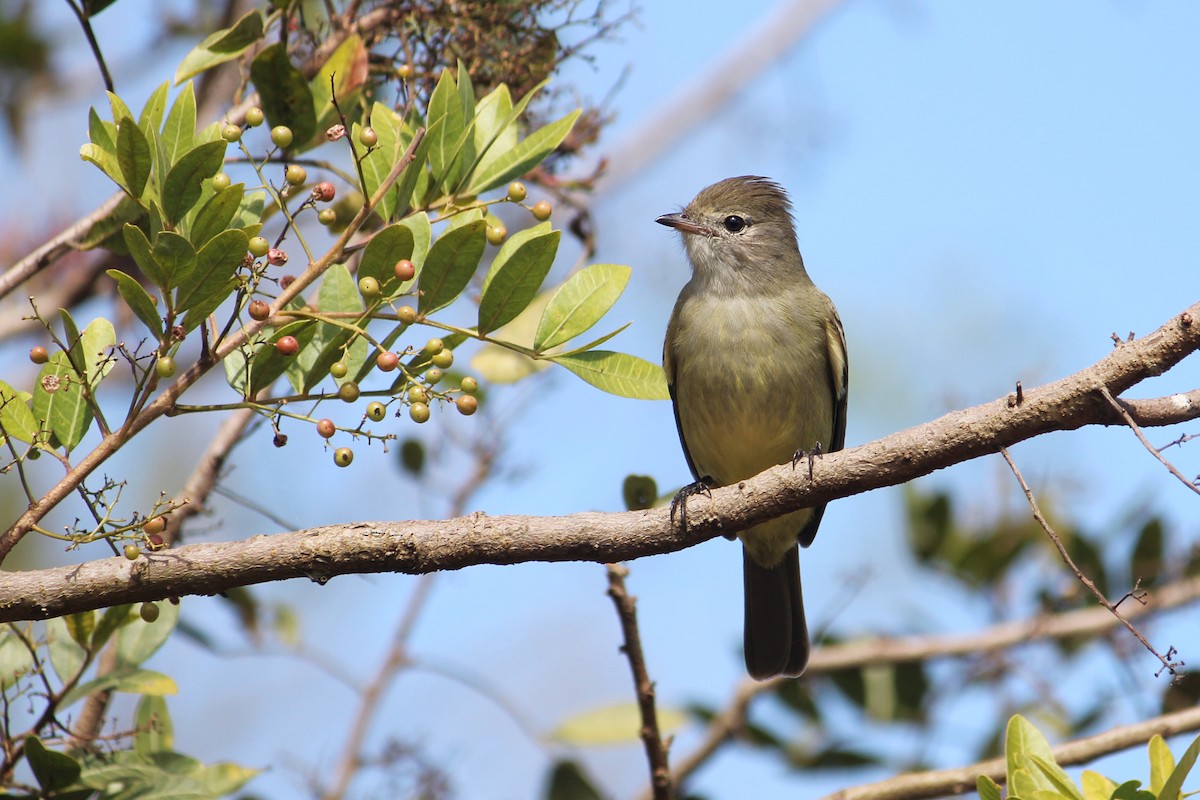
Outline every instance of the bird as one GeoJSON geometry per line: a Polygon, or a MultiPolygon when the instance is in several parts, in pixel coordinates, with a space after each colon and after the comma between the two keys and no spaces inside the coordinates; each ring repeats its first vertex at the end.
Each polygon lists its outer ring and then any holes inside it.
{"type": "MultiPolygon", "coordinates": [[[[685,458],[696,482],[680,490],[671,506],[681,503],[685,526],[687,496],[747,479],[773,466],[812,458],[844,447],[846,424],[848,364],[844,327],[832,302],[810,279],[799,250],[790,200],[780,184],[759,175],[727,178],[701,190],[681,212],[661,215],[655,221],[680,233],[693,272],[674,305],[664,340],[663,364],[685,458]]],[[[736,533],[742,543],[745,609],[744,653],[747,672],[756,680],[803,674],[810,649],[800,581],[799,548],[812,543],[825,510],[823,504],[796,511],[736,533]]]]}

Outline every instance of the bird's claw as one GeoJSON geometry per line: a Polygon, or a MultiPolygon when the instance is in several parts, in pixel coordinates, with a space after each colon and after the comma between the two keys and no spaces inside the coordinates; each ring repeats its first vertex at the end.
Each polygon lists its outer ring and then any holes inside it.
{"type": "Polygon", "coordinates": [[[808,465],[808,476],[811,481],[813,474],[813,467],[815,459],[823,455],[822,445],[819,441],[814,444],[812,450],[806,451],[803,449],[799,449],[792,455],[792,466],[793,470],[802,459],[807,459],[808,465]]]}
{"type": "Polygon", "coordinates": [[[673,525],[678,509],[682,533],[687,533],[687,498],[695,495],[702,494],[711,499],[712,478],[704,477],[680,489],[673,498],[670,505],[670,519],[673,525]]]}

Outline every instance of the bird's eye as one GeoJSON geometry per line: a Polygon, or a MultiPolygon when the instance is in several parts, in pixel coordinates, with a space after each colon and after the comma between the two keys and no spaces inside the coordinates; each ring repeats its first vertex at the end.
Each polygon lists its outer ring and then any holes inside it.
{"type": "Polygon", "coordinates": [[[736,215],[730,215],[724,219],[723,224],[726,230],[731,233],[737,233],[745,229],[748,223],[743,217],[736,215]]]}

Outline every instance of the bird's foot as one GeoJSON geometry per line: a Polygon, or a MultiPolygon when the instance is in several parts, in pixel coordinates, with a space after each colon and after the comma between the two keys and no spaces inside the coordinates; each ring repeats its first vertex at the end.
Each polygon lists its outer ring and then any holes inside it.
{"type": "Polygon", "coordinates": [[[714,480],[710,477],[706,476],[693,483],[687,485],[680,489],[673,498],[670,505],[670,519],[673,524],[678,510],[679,514],[681,529],[685,534],[687,530],[687,499],[692,496],[702,494],[711,499],[711,490],[714,480]]]}
{"type": "Polygon", "coordinates": [[[808,476],[811,481],[813,474],[813,467],[815,459],[823,455],[822,444],[818,441],[811,450],[798,449],[792,456],[792,465],[793,471],[800,460],[807,460],[808,468],[808,476]]]}

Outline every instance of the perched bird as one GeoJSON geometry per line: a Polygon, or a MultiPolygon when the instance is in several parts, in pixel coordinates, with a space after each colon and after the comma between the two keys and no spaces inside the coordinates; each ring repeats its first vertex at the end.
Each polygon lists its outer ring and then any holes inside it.
{"type": "MultiPolygon", "coordinates": [[[[832,302],[810,280],[798,248],[789,198],[779,185],[763,177],[747,176],[726,179],[702,190],[682,212],[660,216],[656,221],[681,232],[693,276],[681,291],[668,324],[664,348],[664,364],[679,433],[688,464],[697,482],[681,491],[675,501],[686,503],[687,495],[747,479],[771,467],[844,447],[847,396],[847,356],[843,327],[832,302]]],[[[800,585],[798,543],[807,547],[814,538],[824,510],[823,505],[788,514],[737,533],[743,544],[745,608],[744,647],[747,670],[755,679],[801,675],[808,661],[809,644],[800,585]]]]}

